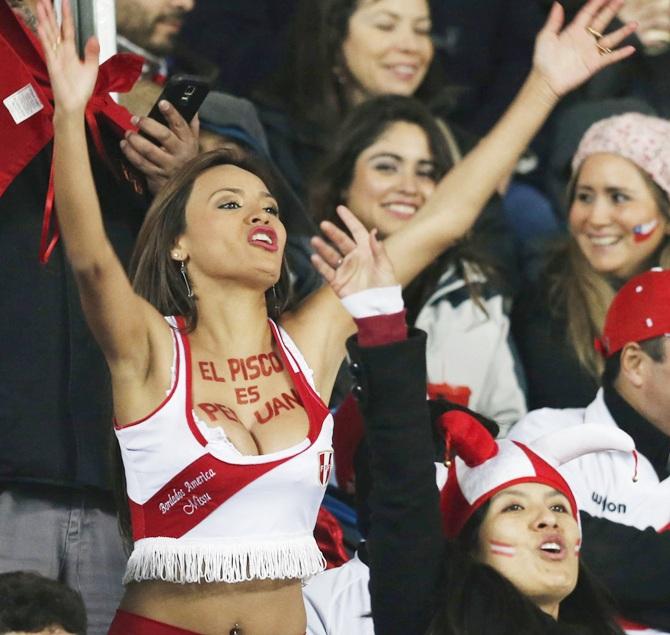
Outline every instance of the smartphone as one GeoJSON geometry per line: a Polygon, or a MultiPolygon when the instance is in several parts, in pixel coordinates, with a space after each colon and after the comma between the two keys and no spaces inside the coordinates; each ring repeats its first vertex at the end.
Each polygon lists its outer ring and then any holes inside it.
{"type": "Polygon", "coordinates": [[[191,121],[199,109],[210,89],[209,83],[201,77],[188,75],[175,75],[169,78],[156,102],[147,116],[168,127],[167,122],[158,105],[160,101],[164,99],[171,103],[187,122],[191,121]]]}

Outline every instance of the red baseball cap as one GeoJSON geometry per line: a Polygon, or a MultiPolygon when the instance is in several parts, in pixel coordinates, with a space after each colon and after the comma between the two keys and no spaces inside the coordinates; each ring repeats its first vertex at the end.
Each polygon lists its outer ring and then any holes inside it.
{"type": "Polygon", "coordinates": [[[595,348],[605,357],[609,357],[620,350],[629,342],[638,342],[670,334],[670,270],[654,268],[630,279],[618,292],[612,302],[606,316],[602,337],[595,342],[595,348]]]}

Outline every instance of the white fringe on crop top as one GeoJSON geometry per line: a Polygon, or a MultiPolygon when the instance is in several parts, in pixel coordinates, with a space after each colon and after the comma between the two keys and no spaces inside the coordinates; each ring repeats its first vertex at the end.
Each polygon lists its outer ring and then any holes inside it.
{"type": "Polygon", "coordinates": [[[276,453],[254,456],[241,455],[219,429],[212,430],[198,426],[191,400],[191,362],[188,338],[180,333],[175,318],[167,318],[175,337],[175,368],[173,384],[164,402],[146,418],[115,430],[123,458],[133,530],[134,548],[128,562],[124,582],[158,579],[176,583],[219,582],[232,583],[256,579],[303,579],[324,570],[325,562],[313,536],[317,513],[329,478],[332,461],[332,417],[313,387],[311,373],[300,353],[285,331],[269,322],[285,367],[291,374],[295,390],[307,412],[310,421],[308,436],[299,444],[276,453]]]}

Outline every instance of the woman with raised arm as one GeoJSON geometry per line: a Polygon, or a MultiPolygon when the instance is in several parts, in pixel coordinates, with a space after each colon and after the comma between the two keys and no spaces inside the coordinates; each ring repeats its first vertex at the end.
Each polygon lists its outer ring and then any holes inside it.
{"type": "MultiPolygon", "coordinates": [[[[157,197],[147,215],[134,255],[134,287],[129,281],[105,235],[85,149],[84,110],[97,78],[98,46],[94,38],[87,43],[83,62],[76,55],[71,14],[67,1],[63,2],[63,25],[59,29],[50,3],[40,0],[39,29],[54,93],[55,187],[59,224],[89,324],[102,349],[111,370],[116,430],[124,462],[134,541],[126,575],[127,589],[111,633],[300,634],[306,630],[300,580],[320,570],[323,561],[310,534],[330,470],[332,420],[325,405],[344,353],[344,342],[355,326],[334,292],[326,286],[313,294],[296,311],[279,314],[283,298],[283,253],[286,236],[272,192],[272,175],[265,166],[218,152],[201,155],[182,169],[157,197]]],[[[587,27],[601,32],[621,5],[619,0],[590,0],[574,22],[563,31],[561,6],[556,5],[538,40],[534,69],[520,95],[495,130],[437,186],[438,195],[404,229],[386,240],[400,283],[406,283],[471,226],[483,204],[562,95],[601,68],[632,53],[628,47],[602,56],[587,27]]],[[[388,283],[388,271],[377,266],[378,243],[344,207],[340,212],[354,238],[344,238],[329,224],[324,225],[325,234],[336,239],[335,248],[316,238],[320,253],[314,264],[330,278],[330,266],[338,266],[337,291],[342,297],[388,283]]],[[[600,41],[601,48],[616,46],[634,27],[625,27],[600,41]]]]}

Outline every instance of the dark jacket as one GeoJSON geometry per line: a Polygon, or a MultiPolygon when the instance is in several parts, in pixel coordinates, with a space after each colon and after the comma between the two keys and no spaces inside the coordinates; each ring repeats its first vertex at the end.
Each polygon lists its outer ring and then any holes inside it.
{"type": "MultiPolygon", "coordinates": [[[[384,346],[361,348],[353,337],[346,343],[351,361],[350,369],[356,378],[355,391],[365,420],[372,477],[372,491],[370,497],[371,522],[368,540],[371,603],[376,635],[425,634],[440,602],[445,602],[450,590],[449,579],[441,579],[449,561],[458,558],[465,562],[464,556],[443,539],[438,492],[435,480],[433,433],[428,403],[425,397],[425,333],[414,331],[408,340],[384,346]]],[[[469,571],[471,583],[459,599],[459,624],[469,625],[499,620],[505,623],[502,632],[518,634],[581,634],[590,632],[583,627],[555,621],[536,608],[529,619],[537,625],[531,630],[517,628],[515,609],[500,597],[500,576],[484,565],[476,564],[469,571]]],[[[508,598],[522,603],[522,596],[514,591],[508,598]]],[[[469,632],[491,632],[471,627],[469,632]]]]}
{"type": "MultiPolygon", "coordinates": [[[[45,482],[62,485],[107,488],[107,460],[112,418],[110,380],[105,361],[84,320],[77,289],[60,241],[46,266],[38,262],[38,249],[53,146],[49,143],[13,182],[0,198],[0,256],[2,267],[0,340],[3,344],[0,361],[0,482],[45,482]]],[[[127,262],[146,207],[145,198],[135,194],[127,183],[117,180],[92,149],[92,166],[107,233],[122,263],[127,262]]],[[[118,141],[103,130],[111,151],[118,141]]]]}
{"type": "Polygon", "coordinates": [[[512,332],[526,376],[527,388],[527,403],[529,411],[544,407],[561,408],[584,407],[590,403],[598,387],[597,382],[582,366],[567,338],[567,319],[564,313],[553,312],[549,305],[546,276],[534,283],[526,286],[514,307],[511,318],[512,332]]]}

